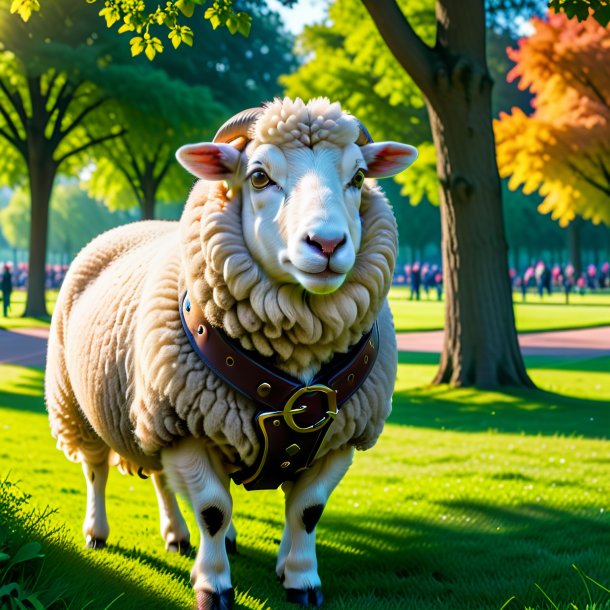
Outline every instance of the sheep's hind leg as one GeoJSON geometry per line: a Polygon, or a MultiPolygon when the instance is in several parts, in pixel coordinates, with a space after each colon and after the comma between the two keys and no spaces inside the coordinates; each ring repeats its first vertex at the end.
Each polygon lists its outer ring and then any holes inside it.
{"type": "Polygon", "coordinates": [[[171,486],[177,491],[185,495],[190,499],[200,531],[201,541],[191,575],[199,610],[228,610],[233,607],[234,593],[231,582],[225,537],[230,527],[232,511],[232,502],[228,489],[228,477],[216,452],[205,443],[196,439],[188,439],[182,441],[174,447],[163,450],[162,463],[171,486]]]}
{"type": "Polygon", "coordinates": [[[109,532],[109,526],[106,513],[105,492],[109,469],[107,451],[104,461],[96,464],[83,460],[82,465],[87,487],[87,497],[86,514],[83,526],[83,533],[85,537],[86,547],[94,549],[100,549],[105,547],[109,532]]]}
{"type": "Polygon", "coordinates": [[[353,459],[353,449],[349,448],[344,450],[330,452],[318,461],[309,469],[303,472],[295,482],[284,484],[284,490],[286,498],[286,523],[279,550],[276,571],[285,588],[288,601],[305,606],[320,607],[323,601],[320,578],[318,574],[315,545],[316,527],[330,495],[347,471],[353,459]]]}
{"type": "Polygon", "coordinates": [[[159,508],[161,534],[164,540],[166,550],[173,552],[178,552],[183,555],[189,555],[192,550],[190,542],[190,534],[186,523],[182,515],[174,493],[170,490],[165,473],[159,472],[153,472],[151,478],[156,492],[159,508]]]}

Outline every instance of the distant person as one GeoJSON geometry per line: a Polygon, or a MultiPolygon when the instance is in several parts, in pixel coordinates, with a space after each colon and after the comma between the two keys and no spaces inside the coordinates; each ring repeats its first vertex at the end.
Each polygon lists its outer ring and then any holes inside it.
{"type": "Polygon", "coordinates": [[[8,317],[8,311],[10,307],[11,296],[13,288],[12,277],[9,266],[5,264],[3,270],[2,278],[1,282],[1,286],[3,309],[3,313],[4,317],[8,317]]]}
{"type": "Polygon", "coordinates": [[[414,296],[419,302],[420,298],[421,278],[421,269],[418,261],[412,265],[411,271],[410,282],[411,290],[410,299],[413,300],[414,296]]]}

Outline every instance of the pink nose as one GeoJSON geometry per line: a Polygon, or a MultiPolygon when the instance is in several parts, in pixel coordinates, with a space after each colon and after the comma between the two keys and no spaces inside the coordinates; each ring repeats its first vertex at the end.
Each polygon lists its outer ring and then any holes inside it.
{"type": "Polygon", "coordinates": [[[313,235],[307,235],[306,242],[312,247],[322,252],[322,254],[329,256],[333,254],[335,250],[345,243],[346,239],[345,234],[339,237],[325,238],[315,234],[313,235]]]}

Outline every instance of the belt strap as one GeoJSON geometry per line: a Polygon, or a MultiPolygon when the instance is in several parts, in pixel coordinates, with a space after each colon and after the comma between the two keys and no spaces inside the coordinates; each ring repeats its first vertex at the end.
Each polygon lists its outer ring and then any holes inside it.
{"type": "Polygon", "coordinates": [[[297,473],[311,465],[339,409],[360,387],[368,375],[377,357],[379,338],[377,320],[373,326],[348,353],[336,355],[316,376],[309,386],[277,369],[252,352],[247,352],[221,330],[210,325],[201,309],[185,293],[180,300],[180,314],[184,330],[194,350],[204,363],[228,384],[257,404],[256,429],[262,446],[252,467],[245,467],[231,475],[235,482],[244,484],[247,489],[275,489],[283,482],[292,479],[297,473]]]}

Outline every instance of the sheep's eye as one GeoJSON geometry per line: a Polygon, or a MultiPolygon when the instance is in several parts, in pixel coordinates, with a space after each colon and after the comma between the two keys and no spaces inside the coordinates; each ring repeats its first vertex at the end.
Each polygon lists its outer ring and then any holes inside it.
{"type": "Polygon", "coordinates": [[[250,179],[252,186],[256,189],[262,189],[273,183],[269,177],[265,172],[261,170],[257,170],[251,174],[250,179]]]}
{"type": "Polygon", "coordinates": [[[361,189],[364,183],[365,178],[365,174],[362,170],[358,170],[351,180],[350,185],[359,189],[361,189]]]}

